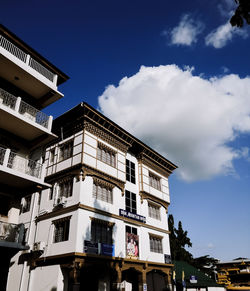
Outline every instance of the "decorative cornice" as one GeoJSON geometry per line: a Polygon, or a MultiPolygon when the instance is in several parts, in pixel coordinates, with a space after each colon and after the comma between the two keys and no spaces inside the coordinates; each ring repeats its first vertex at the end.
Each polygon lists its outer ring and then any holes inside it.
{"type": "Polygon", "coordinates": [[[142,204],[144,199],[149,200],[150,200],[159,204],[163,206],[166,210],[167,213],[168,211],[168,209],[169,203],[164,200],[152,195],[152,194],[149,193],[144,191],[140,191],[139,193],[141,197],[141,202],[142,204]]]}
{"type": "Polygon", "coordinates": [[[142,152],[142,153],[139,154],[137,158],[138,158],[138,162],[143,164],[154,170],[158,173],[167,178],[168,178],[172,171],[166,167],[165,167],[142,152]]]}
{"type": "Polygon", "coordinates": [[[118,268],[125,269],[125,266],[134,267],[139,267],[141,271],[145,269],[147,273],[153,269],[161,270],[165,273],[171,271],[171,268],[175,265],[171,264],[168,264],[150,261],[127,259],[129,258],[112,257],[100,255],[84,253],[76,252],[72,252],[70,253],[66,253],[57,255],[42,257],[36,259],[37,265],[38,265],[65,264],[65,266],[74,267],[76,262],[80,268],[86,266],[89,262],[94,264],[102,261],[106,263],[110,263],[110,268],[118,268]],[[68,262],[68,264],[65,263],[68,262]]]}
{"type": "Polygon", "coordinates": [[[122,191],[122,195],[124,195],[125,183],[125,182],[110,175],[90,166],[84,164],[83,166],[82,164],[83,178],[84,180],[86,176],[92,176],[92,177],[97,179],[100,178],[102,179],[102,182],[106,182],[110,187],[112,185],[117,187],[122,191]]]}
{"type": "Polygon", "coordinates": [[[118,136],[114,136],[114,134],[107,129],[103,127],[104,128],[99,128],[99,127],[93,124],[88,121],[84,120],[84,129],[88,131],[94,135],[100,138],[116,148],[117,148],[123,152],[127,152],[129,147],[131,146],[131,145],[123,140],[121,140],[118,136]]]}
{"type": "Polygon", "coordinates": [[[144,223],[128,218],[99,209],[86,205],[78,203],[77,204],[54,211],[37,217],[36,220],[37,222],[40,221],[59,216],[60,215],[64,214],[81,209],[86,210],[112,218],[121,220],[125,222],[140,226],[157,231],[167,234],[170,234],[170,231],[161,228],[155,227],[149,224],[144,223]]]}
{"type": "Polygon", "coordinates": [[[99,186],[112,190],[115,186],[115,185],[108,182],[99,178],[95,177],[93,177],[94,183],[95,185],[99,186]]]}
{"type": "Polygon", "coordinates": [[[125,181],[123,181],[108,174],[99,170],[88,165],[79,163],[79,164],[56,173],[46,177],[46,182],[52,184],[58,181],[63,179],[67,179],[69,177],[76,176],[78,180],[80,179],[84,180],[86,176],[91,176],[94,178],[98,179],[98,178],[103,180],[101,181],[110,187],[117,187],[122,191],[122,195],[124,195],[125,187],[125,181]]]}

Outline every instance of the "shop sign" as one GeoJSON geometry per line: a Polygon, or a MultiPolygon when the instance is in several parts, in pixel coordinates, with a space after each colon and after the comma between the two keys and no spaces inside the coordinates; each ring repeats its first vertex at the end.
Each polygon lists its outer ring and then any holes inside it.
{"type": "Polygon", "coordinates": [[[119,209],[119,215],[125,217],[135,220],[140,221],[138,222],[146,223],[146,217],[130,212],[122,209],[119,209]]]}
{"type": "Polygon", "coordinates": [[[190,278],[190,283],[197,283],[197,277],[193,275],[191,275],[190,278]]]}
{"type": "Polygon", "coordinates": [[[94,254],[98,254],[98,243],[94,243],[90,241],[86,240],[84,240],[84,252],[87,253],[94,254]]]}

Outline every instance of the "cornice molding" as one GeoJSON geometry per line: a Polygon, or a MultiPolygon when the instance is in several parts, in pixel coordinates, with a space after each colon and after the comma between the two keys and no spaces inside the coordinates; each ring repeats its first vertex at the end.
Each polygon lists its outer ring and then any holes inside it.
{"type": "Polygon", "coordinates": [[[165,208],[167,213],[168,213],[168,209],[169,203],[164,200],[152,195],[152,194],[149,193],[145,191],[140,191],[139,194],[141,198],[141,203],[143,203],[144,198],[145,200],[149,200],[157,203],[161,205],[165,208]]]}
{"type": "Polygon", "coordinates": [[[172,171],[165,167],[161,165],[156,161],[151,158],[144,153],[143,152],[139,154],[137,158],[138,158],[138,162],[145,165],[154,170],[158,173],[167,178],[168,178],[172,171]]]}
{"type": "Polygon", "coordinates": [[[86,176],[92,176],[94,180],[95,179],[101,178],[103,181],[101,182],[106,182],[107,184],[108,185],[113,187],[116,186],[122,191],[122,195],[124,195],[125,187],[125,182],[110,175],[90,166],[84,164],[83,166],[82,164],[82,170],[83,174],[82,175],[82,179],[84,180],[86,176]]]}
{"type": "Polygon", "coordinates": [[[125,222],[140,226],[157,231],[167,234],[170,234],[170,231],[161,228],[155,227],[151,225],[134,220],[126,217],[115,214],[99,209],[83,204],[79,203],[78,203],[77,204],[57,210],[47,213],[36,218],[36,222],[59,216],[60,215],[68,213],[72,211],[77,211],[75,210],[81,209],[100,214],[108,217],[112,217],[112,218],[121,220],[125,222]]]}
{"type": "Polygon", "coordinates": [[[116,148],[126,153],[131,145],[128,143],[122,140],[117,136],[114,136],[114,134],[106,128],[101,128],[93,124],[88,121],[84,120],[84,129],[88,131],[94,135],[105,141],[116,148]]]}

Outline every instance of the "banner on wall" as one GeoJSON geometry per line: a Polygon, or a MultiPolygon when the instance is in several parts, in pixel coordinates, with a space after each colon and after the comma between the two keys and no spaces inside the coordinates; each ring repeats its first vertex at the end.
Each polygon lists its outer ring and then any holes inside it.
{"type": "Polygon", "coordinates": [[[126,256],[130,258],[137,259],[139,258],[139,236],[131,233],[127,233],[126,236],[126,256]]]}

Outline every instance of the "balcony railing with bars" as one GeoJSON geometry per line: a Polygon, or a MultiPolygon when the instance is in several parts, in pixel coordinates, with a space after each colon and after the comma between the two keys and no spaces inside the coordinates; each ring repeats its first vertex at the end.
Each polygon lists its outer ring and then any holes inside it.
{"type": "Polygon", "coordinates": [[[9,168],[28,175],[35,177],[39,179],[43,176],[42,174],[43,170],[43,166],[42,164],[38,162],[21,156],[14,152],[9,149],[7,149],[0,147],[0,164],[9,168]]]}
{"type": "Polygon", "coordinates": [[[24,224],[16,224],[8,223],[0,221],[0,241],[16,243],[24,245],[24,224]]]}
{"type": "Polygon", "coordinates": [[[53,73],[45,67],[31,57],[11,42],[1,35],[0,36],[0,47],[1,47],[23,62],[43,76],[56,85],[57,81],[57,75],[53,73]]]}
{"type": "Polygon", "coordinates": [[[38,110],[32,106],[25,102],[19,97],[17,97],[0,88],[0,106],[1,104],[14,110],[20,114],[31,120],[44,127],[50,130],[51,128],[52,117],[50,117],[44,113],[38,110]]]}

